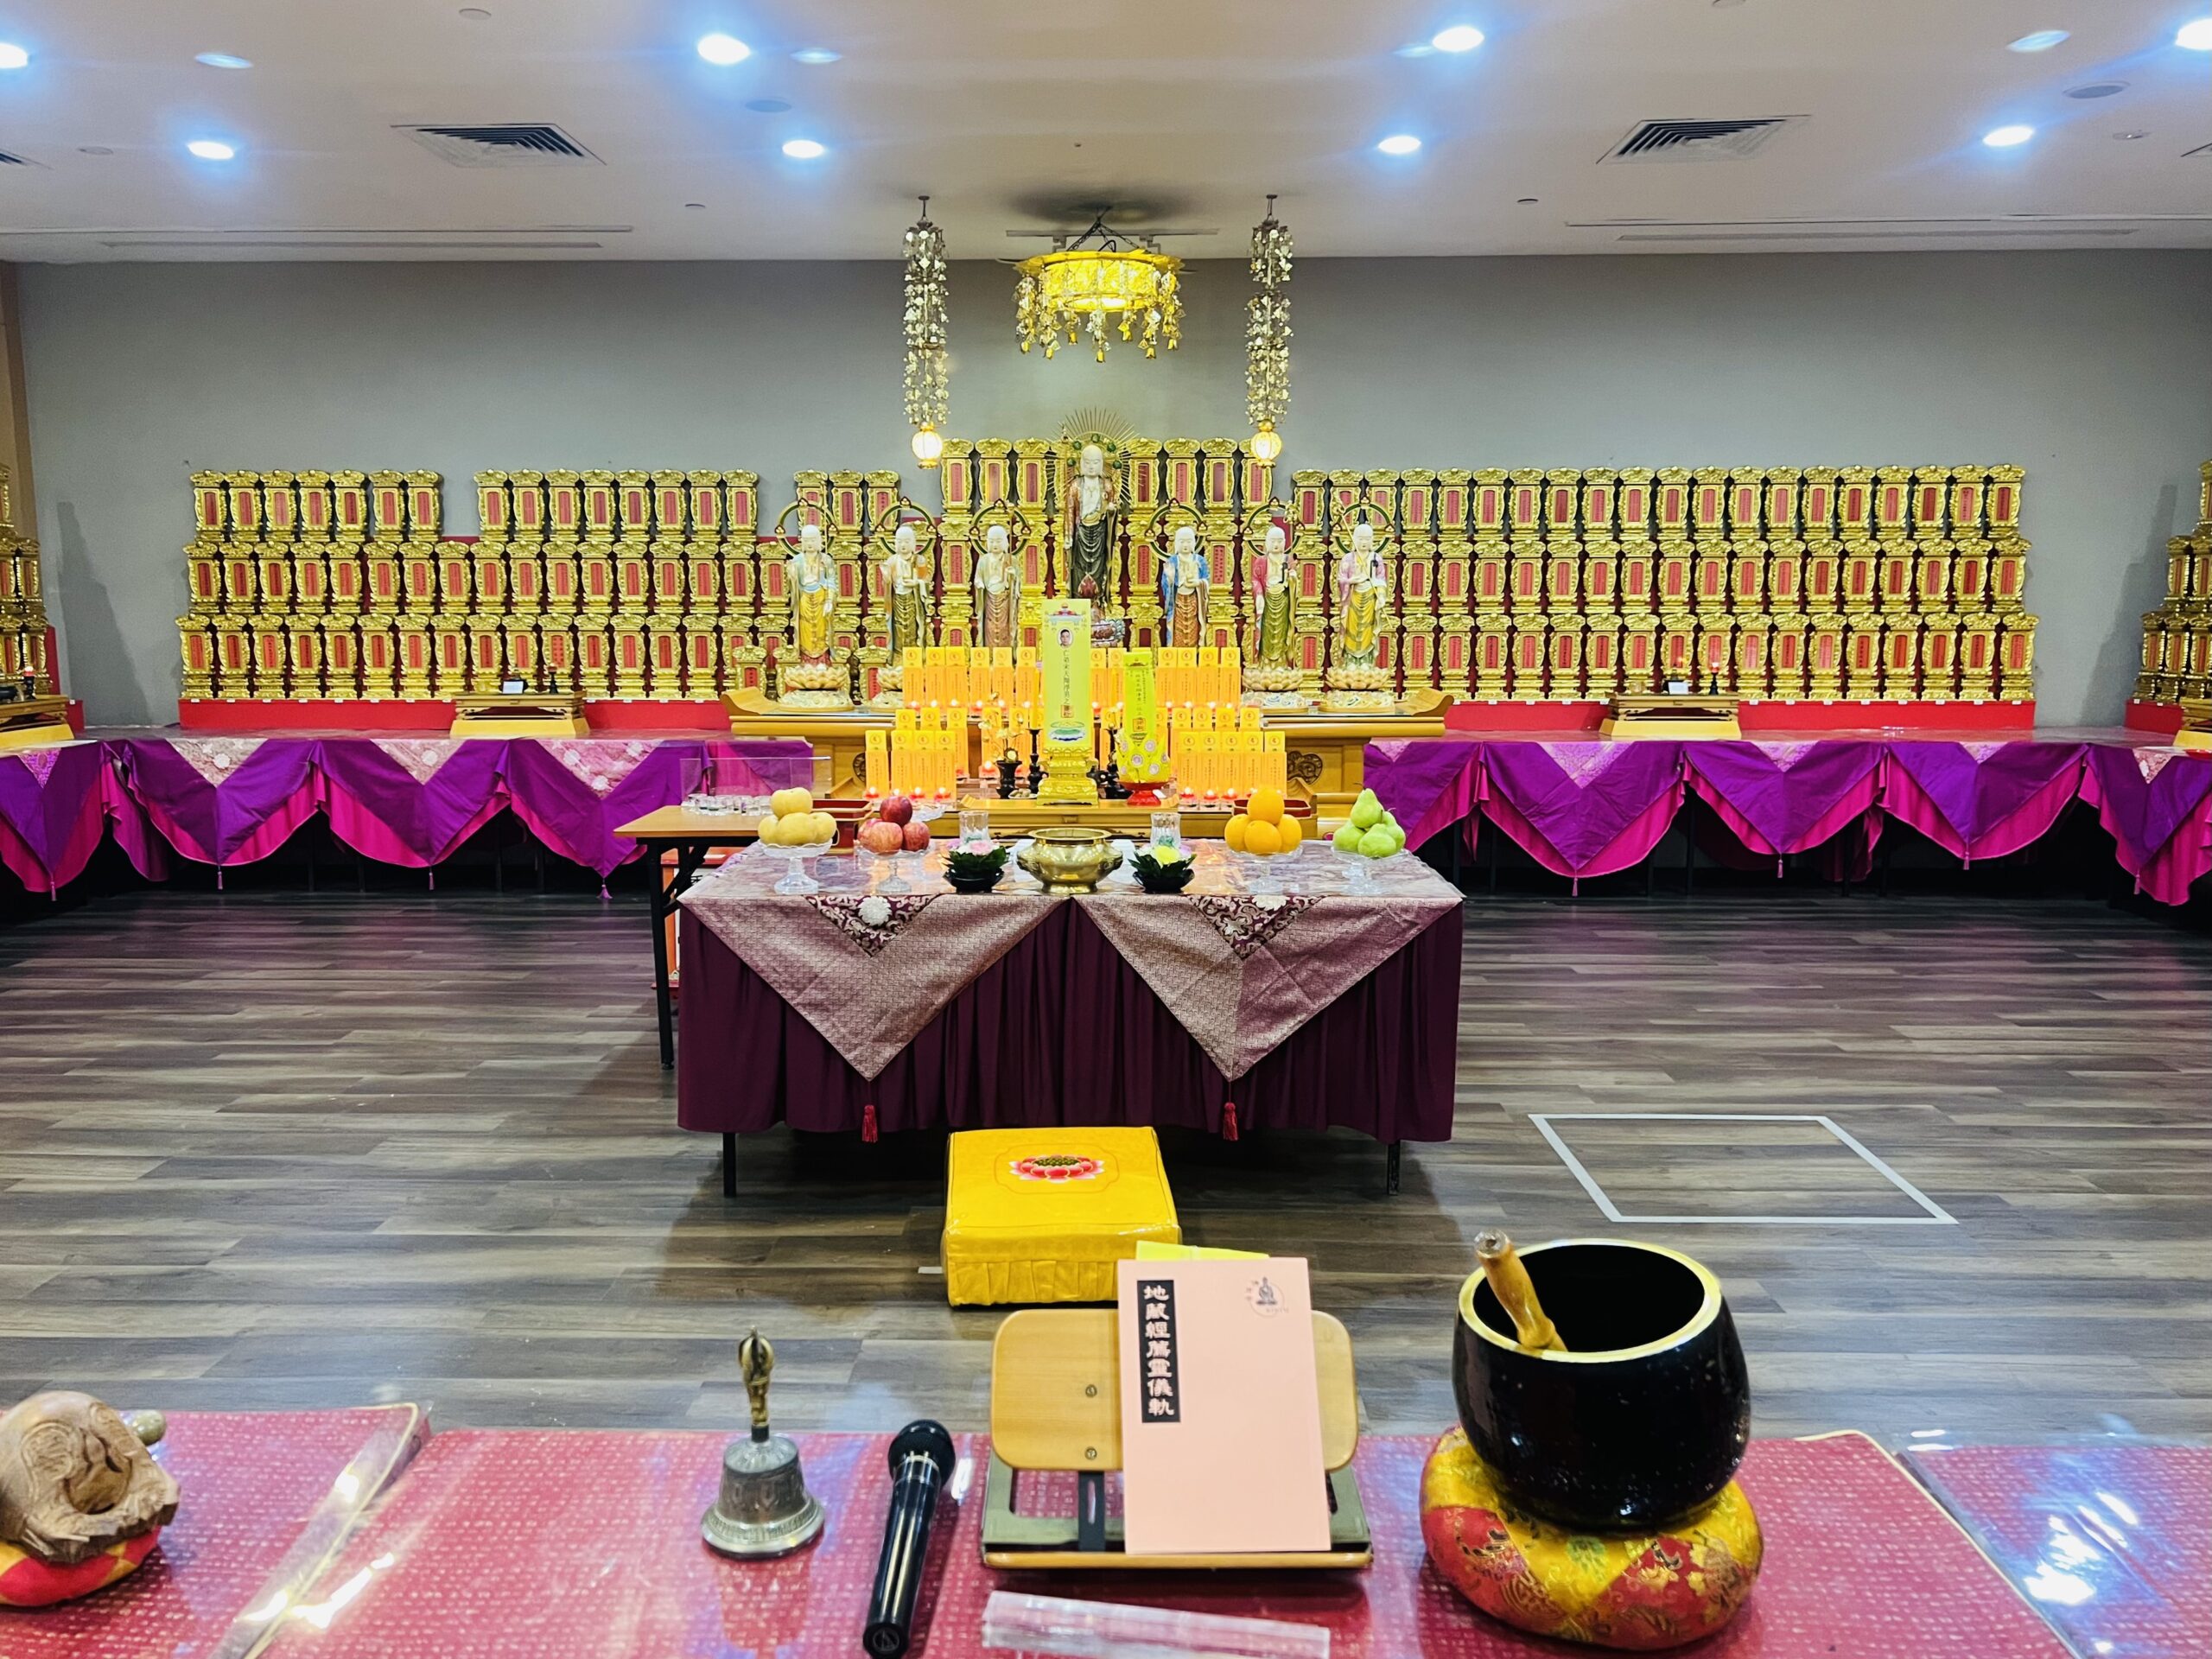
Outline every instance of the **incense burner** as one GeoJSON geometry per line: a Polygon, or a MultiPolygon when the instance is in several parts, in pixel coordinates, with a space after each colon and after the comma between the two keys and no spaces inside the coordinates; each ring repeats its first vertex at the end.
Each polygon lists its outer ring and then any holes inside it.
{"type": "Polygon", "coordinates": [[[1106,831],[1096,829],[1071,827],[1039,829],[1019,855],[1019,862],[1050,892],[1084,893],[1094,890],[1101,879],[1121,865],[1122,855],[1111,846],[1106,831]]]}
{"type": "Polygon", "coordinates": [[[1482,1271],[1462,1285],[1454,1334],[1454,1386],[1459,1417],[1471,1443],[1508,1498],[1541,1517],[1573,1529],[1602,1532],[1656,1527],[1686,1516],[1726,1489],[1749,1445],[1750,1395],[1745,1357],[1717,1278],[1695,1260],[1667,1248],[1626,1241],[1583,1239],[1539,1244],[1520,1253],[1530,1281],[1566,1349],[1541,1351],[1523,1345],[1482,1271]]]}

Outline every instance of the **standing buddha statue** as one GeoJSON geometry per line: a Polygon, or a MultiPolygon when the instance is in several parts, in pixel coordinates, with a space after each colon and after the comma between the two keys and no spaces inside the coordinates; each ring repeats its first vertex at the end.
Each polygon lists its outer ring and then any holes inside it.
{"type": "Polygon", "coordinates": [[[984,647],[1012,649],[1015,643],[1020,587],[1010,550],[1008,531],[1003,524],[992,524],[986,529],[983,551],[976,566],[974,580],[979,644],[984,647]]]}
{"type": "Polygon", "coordinates": [[[1284,525],[1278,520],[1268,524],[1262,549],[1251,561],[1251,580],[1258,612],[1257,665],[1263,669],[1281,670],[1291,668],[1296,589],[1287,551],[1287,537],[1284,525]]]}
{"type": "Polygon", "coordinates": [[[893,550],[879,566],[889,594],[889,664],[900,666],[908,650],[918,650],[927,644],[928,574],[918,553],[918,537],[912,524],[899,524],[894,534],[893,550]]]}
{"type": "Polygon", "coordinates": [[[1160,579],[1163,612],[1166,623],[1166,645],[1175,648],[1195,648],[1202,645],[1211,582],[1210,561],[1198,549],[1194,528],[1185,524],[1176,531],[1170,556],[1160,564],[1160,579]]]}
{"type": "Polygon", "coordinates": [[[1102,606],[1113,601],[1112,558],[1120,506],[1119,480],[1107,467],[1102,448],[1096,443],[1085,443],[1079,453],[1077,472],[1068,490],[1068,563],[1071,594],[1102,606]]]}
{"type": "Polygon", "coordinates": [[[1363,520],[1354,526],[1349,548],[1338,562],[1334,579],[1340,626],[1333,664],[1338,683],[1348,684],[1376,679],[1381,674],[1376,659],[1382,636],[1382,607],[1389,584],[1371,523],[1363,520]]]}
{"type": "Polygon", "coordinates": [[[808,523],[800,528],[797,549],[787,559],[787,586],[794,599],[795,642],[800,663],[810,664],[828,663],[830,655],[832,616],[837,594],[835,565],[826,551],[821,526],[808,523]]]}

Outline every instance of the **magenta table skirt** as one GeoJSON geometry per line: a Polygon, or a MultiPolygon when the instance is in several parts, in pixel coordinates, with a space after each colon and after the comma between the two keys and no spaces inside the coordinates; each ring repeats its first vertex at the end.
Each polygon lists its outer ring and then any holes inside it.
{"type": "Polygon", "coordinates": [[[1446,914],[1295,1032],[1241,1079],[1228,1081],[1159,998],[1074,904],[1063,904],[959,994],[873,1082],[859,1075],[802,1015],[687,912],[682,918],[677,1122],[687,1130],[746,1134],[784,1122],[800,1130],[855,1132],[1050,1125],[1156,1125],[1225,1133],[1347,1127],[1385,1141],[1449,1140],[1452,1127],[1462,937],[1460,915],[1446,914]]]}

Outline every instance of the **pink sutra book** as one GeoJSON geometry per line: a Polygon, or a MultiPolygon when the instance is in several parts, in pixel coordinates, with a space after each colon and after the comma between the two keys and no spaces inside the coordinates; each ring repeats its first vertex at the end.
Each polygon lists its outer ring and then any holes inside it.
{"type": "Polygon", "coordinates": [[[1125,1548],[1131,1555],[1325,1551],[1331,1545],[1307,1262],[1299,1257],[1248,1260],[1124,1261],[1118,1264],[1118,1323],[1125,1548]]]}

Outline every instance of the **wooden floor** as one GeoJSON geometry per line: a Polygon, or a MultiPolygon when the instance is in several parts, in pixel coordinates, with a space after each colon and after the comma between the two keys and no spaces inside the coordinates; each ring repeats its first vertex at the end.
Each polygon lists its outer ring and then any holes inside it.
{"type": "MultiPolygon", "coordinates": [[[[884,1428],[918,1411],[982,1427],[992,1312],[948,1310],[935,1275],[943,1147],[772,1137],[746,1146],[738,1199],[720,1195],[714,1141],[673,1128],[673,1084],[656,1064],[641,900],[515,895],[302,897],[154,893],[118,897],[0,932],[0,1401],[63,1382],[131,1405],[237,1409],[413,1398],[446,1423],[734,1426],[742,1415],[734,1344],[755,1322],[779,1346],[779,1418],[788,1426],[884,1428]]],[[[1370,1427],[1415,1433],[1450,1422],[1449,1325],[1477,1231],[1501,1223],[1522,1240],[1611,1230],[1663,1239],[1721,1273],[1751,1361],[1759,1433],[1860,1426],[1896,1444],[1917,1429],[1999,1440],[2107,1429],[2212,1436],[2212,939],[2083,900],[1774,893],[1651,902],[1493,901],[1469,907],[1457,1132],[1449,1145],[1408,1148],[1403,1193],[1383,1198],[1377,1148],[1357,1138],[1170,1142],[1170,1170],[1192,1240],[1310,1255],[1318,1298],[1351,1327],[1370,1427]],[[1624,1213],[1813,1217],[1788,1224],[1611,1224],[1529,1118],[1532,1113],[1826,1114],[1956,1222],[1854,1224],[1841,1217],[1926,1213],[1819,1124],[1575,1122],[1553,1125],[1624,1213]]]]}

